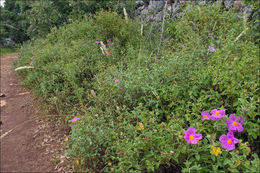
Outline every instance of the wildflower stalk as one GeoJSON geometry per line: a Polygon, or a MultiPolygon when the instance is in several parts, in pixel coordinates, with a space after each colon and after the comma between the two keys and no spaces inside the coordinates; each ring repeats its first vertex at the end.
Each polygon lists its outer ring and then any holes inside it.
{"type": "Polygon", "coordinates": [[[128,18],[127,13],[125,8],[123,8],[123,10],[125,17],[126,22],[128,22],[128,18]]]}
{"type": "Polygon", "coordinates": [[[243,34],[247,33],[246,32],[249,28],[247,26],[247,19],[245,11],[243,17],[244,21],[243,19],[244,30],[238,35],[234,41],[235,43],[243,34]]]}
{"type": "Polygon", "coordinates": [[[16,71],[26,69],[31,69],[35,67],[29,66],[21,66],[23,67],[19,67],[14,70],[16,71]]]}

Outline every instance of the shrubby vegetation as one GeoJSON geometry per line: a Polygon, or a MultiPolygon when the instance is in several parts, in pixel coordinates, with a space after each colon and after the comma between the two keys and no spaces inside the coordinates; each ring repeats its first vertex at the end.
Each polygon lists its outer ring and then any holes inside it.
{"type": "Polygon", "coordinates": [[[1,21],[0,26],[0,44],[5,44],[5,38],[10,38],[16,43],[21,43],[30,39],[44,38],[50,31],[54,27],[58,27],[70,22],[73,17],[73,20],[80,19],[87,14],[94,14],[102,9],[109,10],[107,9],[112,9],[122,14],[122,8],[125,7],[128,12],[132,15],[133,10],[135,1],[131,0],[126,1],[122,0],[112,0],[108,1],[100,0],[93,0],[89,1],[85,0],[42,0],[32,1],[10,0],[5,0],[5,4],[4,7],[0,6],[1,15],[0,17],[1,21]]]}
{"type": "Polygon", "coordinates": [[[246,20],[237,18],[235,13],[231,10],[225,11],[218,5],[211,6],[195,6],[182,18],[172,21],[166,21],[166,31],[165,36],[169,40],[164,40],[160,56],[156,55],[160,34],[157,30],[151,30],[154,38],[150,38],[149,26],[145,26],[141,32],[142,24],[137,21],[131,20],[127,21],[115,12],[102,11],[93,16],[87,16],[81,20],[72,20],[70,24],[62,26],[58,29],[54,27],[45,39],[41,39],[25,44],[21,49],[21,54],[15,66],[33,65],[34,69],[20,72],[24,79],[24,84],[46,100],[50,109],[56,110],[60,114],[67,114],[68,123],[71,123],[71,135],[67,144],[69,154],[75,161],[74,171],[99,172],[161,172],[166,171],[199,172],[257,172],[259,168],[259,152],[257,148],[259,137],[259,106],[259,83],[258,79],[259,55],[259,49],[251,33],[252,27],[246,20]],[[244,130],[238,133],[234,131],[234,137],[239,141],[231,151],[224,149],[222,144],[219,140],[220,136],[227,134],[226,120],[231,113],[241,118],[236,122],[242,124],[244,130]],[[208,112],[214,109],[224,109],[226,113],[219,121],[213,119],[202,121],[201,114],[204,110],[208,112]],[[191,144],[184,139],[184,132],[193,126],[202,137],[197,144],[191,144]],[[69,121],[75,114],[77,118],[69,121]]]}

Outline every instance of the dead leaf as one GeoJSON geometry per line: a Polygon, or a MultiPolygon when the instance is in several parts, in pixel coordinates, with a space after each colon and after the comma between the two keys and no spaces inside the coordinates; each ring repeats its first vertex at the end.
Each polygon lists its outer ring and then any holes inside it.
{"type": "Polygon", "coordinates": [[[91,90],[91,95],[95,98],[96,98],[96,94],[95,94],[94,90],[91,90]]]}
{"type": "Polygon", "coordinates": [[[144,129],[144,127],[143,123],[139,122],[141,123],[138,123],[137,129],[141,131],[145,130],[144,129]]]}

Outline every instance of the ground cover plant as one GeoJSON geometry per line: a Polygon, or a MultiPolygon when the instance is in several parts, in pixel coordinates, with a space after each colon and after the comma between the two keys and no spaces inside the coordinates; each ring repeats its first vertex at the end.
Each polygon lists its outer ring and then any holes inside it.
{"type": "Polygon", "coordinates": [[[159,31],[152,31],[155,39],[149,38],[149,26],[144,26],[137,20],[125,19],[113,12],[102,11],[94,16],[88,16],[81,20],[74,20],[69,24],[58,29],[54,27],[47,38],[28,43],[22,47],[20,57],[16,64],[18,66],[32,65],[34,69],[19,71],[24,78],[24,83],[45,99],[51,109],[60,114],[67,114],[66,119],[71,127],[71,135],[66,141],[68,148],[68,154],[75,160],[74,171],[97,172],[161,172],[165,171],[188,172],[255,172],[259,171],[259,152],[257,148],[259,140],[259,71],[259,49],[251,33],[251,26],[245,18],[238,18],[233,10],[224,10],[219,3],[212,6],[195,6],[182,17],[173,21],[166,21],[165,28],[165,37],[170,38],[164,41],[160,56],[155,55],[160,36],[159,31]]]}
{"type": "Polygon", "coordinates": [[[0,50],[0,56],[2,56],[9,53],[14,53],[15,51],[15,49],[13,48],[5,47],[1,47],[0,50]]]}

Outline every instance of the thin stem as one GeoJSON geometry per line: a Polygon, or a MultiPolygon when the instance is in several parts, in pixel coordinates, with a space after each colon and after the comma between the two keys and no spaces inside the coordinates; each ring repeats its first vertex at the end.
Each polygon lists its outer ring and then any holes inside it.
{"type": "MultiPolygon", "coordinates": [[[[165,12],[167,5],[167,1],[166,1],[163,11],[163,17],[162,26],[162,30],[160,40],[158,47],[158,50],[157,55],[161,54],[160,53],[160,49],[163,37],[164,29],[165,16],[165,12]]],[[[155,64],[157,59],[155,56],[155,64]]]]}

